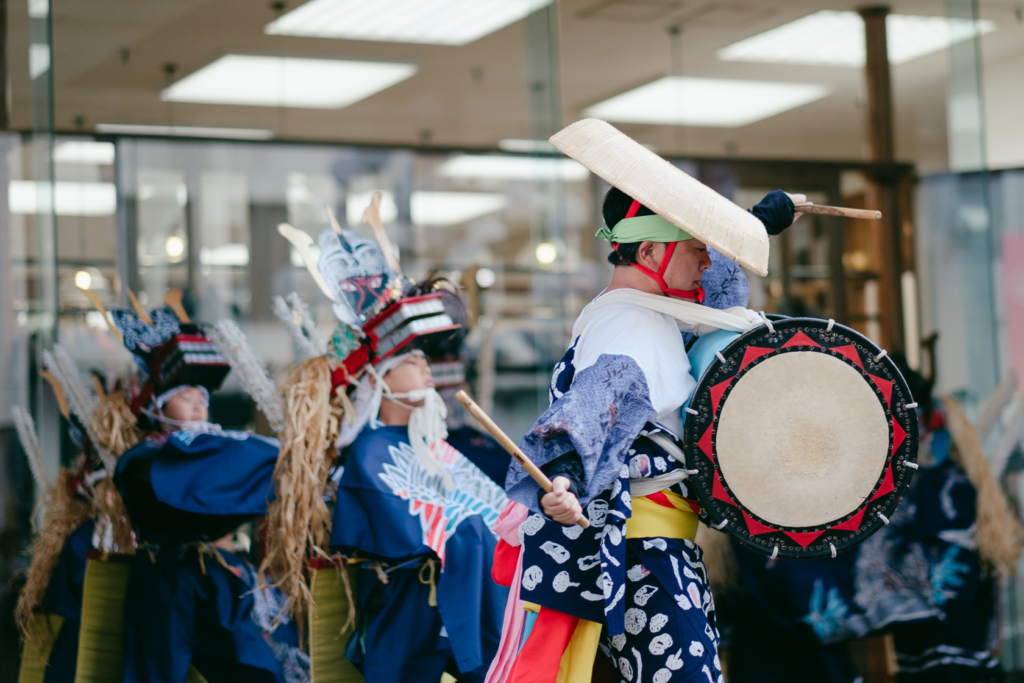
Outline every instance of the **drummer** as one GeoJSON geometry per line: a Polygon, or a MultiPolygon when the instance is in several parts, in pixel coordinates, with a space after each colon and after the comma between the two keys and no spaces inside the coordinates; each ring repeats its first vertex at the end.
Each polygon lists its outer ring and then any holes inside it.
{"type": "MultiPolygon", "coordinates": [[[[613,185],[605,197],[602,214],[607,227],[599,232],[613,247],[608,259],[615,267],[609,287],[585,308],[575,326],[571,345],[552,373],[551,404],[524,439],[520,447],[553,480],[553,490],[546,494],[513,462],[506,482],[509,497],[534,511],[519,527],[523,544],[520,598],[540,606],[529,634],[511,667],[496,661],[492,674],[504,668],[505,674],[488,680],[557,680],[541,672],[569,672],[557,681],[589,680],[598,646],[610,657],[623,681],[722,680],[714,608],[700,549],[694,543],[700,508],[687,489],[681,446],[682,425],[681,408],[696,388],[677,321],[687,317],[650,310],[645,303],[601,300],[617,290],[647,294],[634,297],[645,302],[653,296],[695,302],[707,300],[702,285],[713,261],[711,251],[720,237],[705,229],[703,241],[648,208],[642,201],[662,194],[677,172],[653,156],[646,190],[631,197],[613,185]],[[583,513],[591,521],[589,530],[574,525],[583,513]]],[[[762,222],[740,220],[741,228],[751,231],[751,242],[782,231],[794,221],[794,202],[804,198],[774,191],[752,210],[762,222]]],[[[716,303],[732,303],[728,311],[753,324],[760,319],[744,307],[747,290],[723,292],[716,303]]],[[[600,165],[616,155],[605,154],[592,171],[609,180],[617,171],[600,165]]],[[[735,262],[716,258],[721,268],[743,276],[735,262]]],[[[712,270],[716,282],[736,281],[712,270]]],[[[705,324],[690,326],[697,335],[708,330],[705,324]]],[[[575,158],[588,166],[587,154],[575,158]]]]}

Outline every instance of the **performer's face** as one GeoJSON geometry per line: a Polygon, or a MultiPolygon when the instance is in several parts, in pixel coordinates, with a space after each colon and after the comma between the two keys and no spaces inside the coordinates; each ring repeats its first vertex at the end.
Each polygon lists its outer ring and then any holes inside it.
{"type": "Polygon", "coordinates": [[[183,422],[205,422],[208,418],[208,408],[204,394],[196,387],[188,387],[173,396],[163,407],[163,413],[167,418],[183,422]]]}
{"type": "MultiPolygon", "coordinates": [[[[701,286],[704,271],[711,267],[711,263],[706,244],[696,239],[688,239],[677,243],[663,277],[669,289],[680,290],[693,290],[701,286]]],[[[651,249],[645,249],[646,242],[637,255],[639,261],[651,270],[658,271],[667,249],[668,244],[651,242],[651,249]]]]}
{"type": "MultiPolygon", "coordinates": [[[[434,382],[429,365],[425,357],[419,354],[415,354],[410,356],[397,366],[384,375],[384,379],[393,393],[400,393],[421,389],[434,388],[434,382]]],[[[419,406],[415,402],[408,405],[419,406]]]]}

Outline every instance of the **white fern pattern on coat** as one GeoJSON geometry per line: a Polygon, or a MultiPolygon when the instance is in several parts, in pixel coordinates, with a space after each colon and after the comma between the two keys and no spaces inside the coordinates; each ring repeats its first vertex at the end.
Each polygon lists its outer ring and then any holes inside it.
{"type": "Polygon", "coordinates": [[[430,448],[436,459],[443,463],[456,487],[447,491],[442,476],[428,474],[419,457],[406,442],[388,448],[393,464],[385,463],[380,477],[390,488],[393,494],[409,501],[409,513],[420,518],[424,543],[436,553],[443,565],[446,541],[453,535],[461,522],[472,515],[480,515],[490,530],[507,501],[503,490],[495,484],[470,461],[448,443],[442,441],[430,448]]]}

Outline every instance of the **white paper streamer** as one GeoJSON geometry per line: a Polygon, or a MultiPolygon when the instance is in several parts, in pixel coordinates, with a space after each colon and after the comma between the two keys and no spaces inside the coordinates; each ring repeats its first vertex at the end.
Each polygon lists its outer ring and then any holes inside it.
{"type": "Polygon", "coordinates": [[[37,492],[43,495],[49,491],[53,484],[48,474],[43,453],[37,438],[37,433],[31,415],[17,406],[12,406],[12,416],[21,445],[26,454],[32,474],[36,484],[37,492]]]}
{"type": "Polygon", "coordinates": [[[234,321],[226,319],[217,323],[214,330],[211,330],[211,337],[221,354],[225,356],[233,370],[238,374],[243,387],[266,417],[272,429],[279,434],[284,434],[284,405],[276,386],[262,360],[252,349],[243,333],[234,321]]]}

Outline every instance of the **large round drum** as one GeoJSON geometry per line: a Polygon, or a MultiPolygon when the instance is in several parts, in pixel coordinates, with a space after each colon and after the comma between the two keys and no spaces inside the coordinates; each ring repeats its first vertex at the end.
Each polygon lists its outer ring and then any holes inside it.
{"type": "Polygon", "coordinates": [[[792,317],[740,334],[719,331],[698,339],[689,352],[698,387],[685,411],[684,447],[688,468],[699,471],[690,478],[713,526],[727,532],[746,545],[774,557],[797,558],[832,557],[864,540],[889,520],[907,489],[914,469],[918,442],[916,405],[902,376],[886,354],[862,334],[830,321],[792,317]]]}

